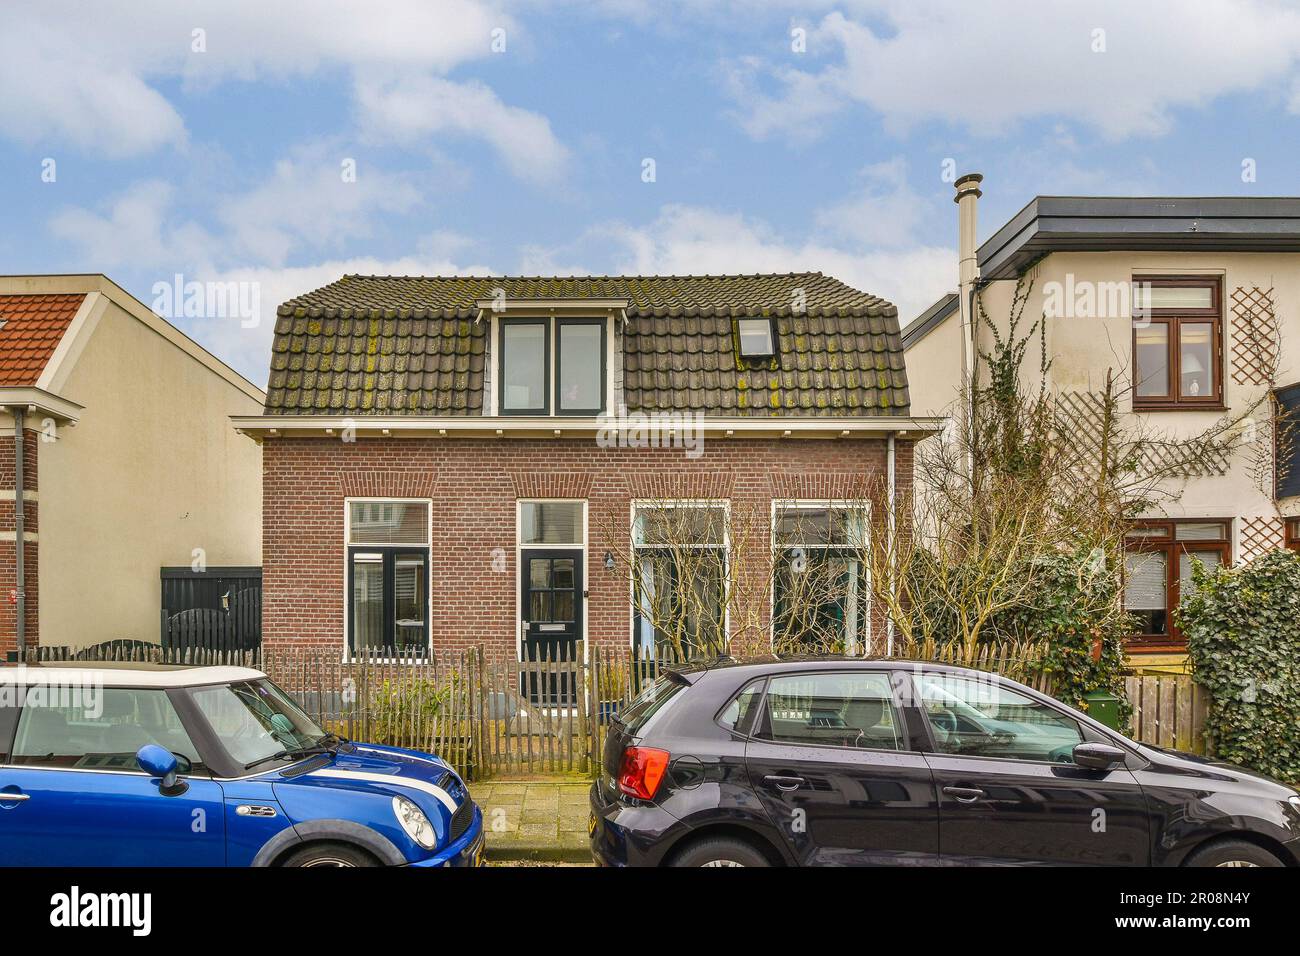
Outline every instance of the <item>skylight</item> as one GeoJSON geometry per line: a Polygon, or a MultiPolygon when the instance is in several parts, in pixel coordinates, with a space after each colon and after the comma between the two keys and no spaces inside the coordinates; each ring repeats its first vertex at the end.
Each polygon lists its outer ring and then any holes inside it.
{"type": "Polygon", "coordinates": [[[771,320],[766,318],[743,318],[738,320],[739,350],[741,356],[747,358],[757,358],[770,357],[775,353],[773,328],[771,320]]]}

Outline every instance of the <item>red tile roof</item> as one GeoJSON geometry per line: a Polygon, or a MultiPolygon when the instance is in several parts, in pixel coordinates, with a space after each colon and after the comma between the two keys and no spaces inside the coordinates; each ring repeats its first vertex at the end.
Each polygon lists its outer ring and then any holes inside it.
{"type": "Polygon", "coordinates": [[[34,386],[85,297],[84,294],[33,294],[29,295],[0,295],[0,386],[34,386]]]}

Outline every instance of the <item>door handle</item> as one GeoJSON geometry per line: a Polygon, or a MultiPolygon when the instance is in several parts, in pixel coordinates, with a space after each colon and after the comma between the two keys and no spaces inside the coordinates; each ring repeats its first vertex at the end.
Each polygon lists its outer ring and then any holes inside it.
{"type": "Polygon", "coordinates": [[[975,802],[984,796],[984,791],[978,788],[954,786],[945,786],[942,791],[945,795],[952,796],[957,802],[969,804],[975,802]]]}
{"type": "Polygon", "coordinates": [[[0,801],[25,801],[30,799],[30,795],[23,793],[8,793],[0,792],[0,801]]]}
{"type": "Polygon", "coordinates": [[[763,778],[765,783],[771,784],[783,792],[791,792],[797,790],[806,782],[804,778],[790,775],[768,775],[763,778]]]}

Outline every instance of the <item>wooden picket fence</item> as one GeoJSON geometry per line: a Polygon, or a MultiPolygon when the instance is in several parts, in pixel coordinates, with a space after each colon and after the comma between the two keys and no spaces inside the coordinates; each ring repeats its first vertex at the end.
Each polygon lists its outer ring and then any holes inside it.
{"type": "MultiPolygon", "coordinates": [[[[438,753],[469,779],[559,773],[596,775],[612,718],[666,667],[681,663],[669,648],[650,660],[629,650],[579,644],[571,650],[492,658],[482,646],[458,651],[374,652],[344,660],[336,648],[282,646],[240,651],[129,645],[89,653],[58,647],[35,647],[29,658],[44,661],[132,661],[191,665],[231,665],[258,668],[289,692],[319,724],[348,738],[438,753]]],[[[1199,753],[1206,751],[1203,729],[1209,696],[1188,677],[1128,677],[1125,691],[1135,710],[1132,726],[1134,740],[1199,753]]],[[[1041,672],[1042,645],[1027,644],[982,647],[971,657],[952,647],[899,646],[895,656],[904,659],[959,664],[997,673],[1051,694],[1050,682],[1041,672]]]]}
{"type": "Polygon", "coordinates": [[[1128,676],[1125,681],[1126,696],[1134,708],[1131,730],[1133,739],[1157,746],[1204,755],[1210,750],[1203,731],[1210,704],[1210,695],[1189,676],[1162,675],[1128,676]]]}

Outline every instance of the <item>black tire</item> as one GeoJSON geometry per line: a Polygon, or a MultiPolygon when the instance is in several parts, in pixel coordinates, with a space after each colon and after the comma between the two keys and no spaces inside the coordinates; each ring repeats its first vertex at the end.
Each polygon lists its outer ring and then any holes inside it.
{"type": "Polygon", "coordinates": [[[675,867],[734,866],[753,867],[768,867],[772,865],[765,855],[748,843],[735,839],[718,837],[705,839],[690,845],[675,855],[669,865],[675,867]]]}
{"type": "Polygon", "coordinates": [[[285,867],[373,867],[379,865],[375,858],[360,848],[344,843],[328,843],[324,842],[311,844],[295,851],[283,859],[281,865],[285,867]]]}
{"type": "Polygon", "coordinates": [[[1214,842],[1194,852],[1184,864],[1189,867],[1221,867],[1236,866],[1281,867],[1285,864],[1270,852],[1252,843],[1246,841],[1229,839],[1214,842]]]}

